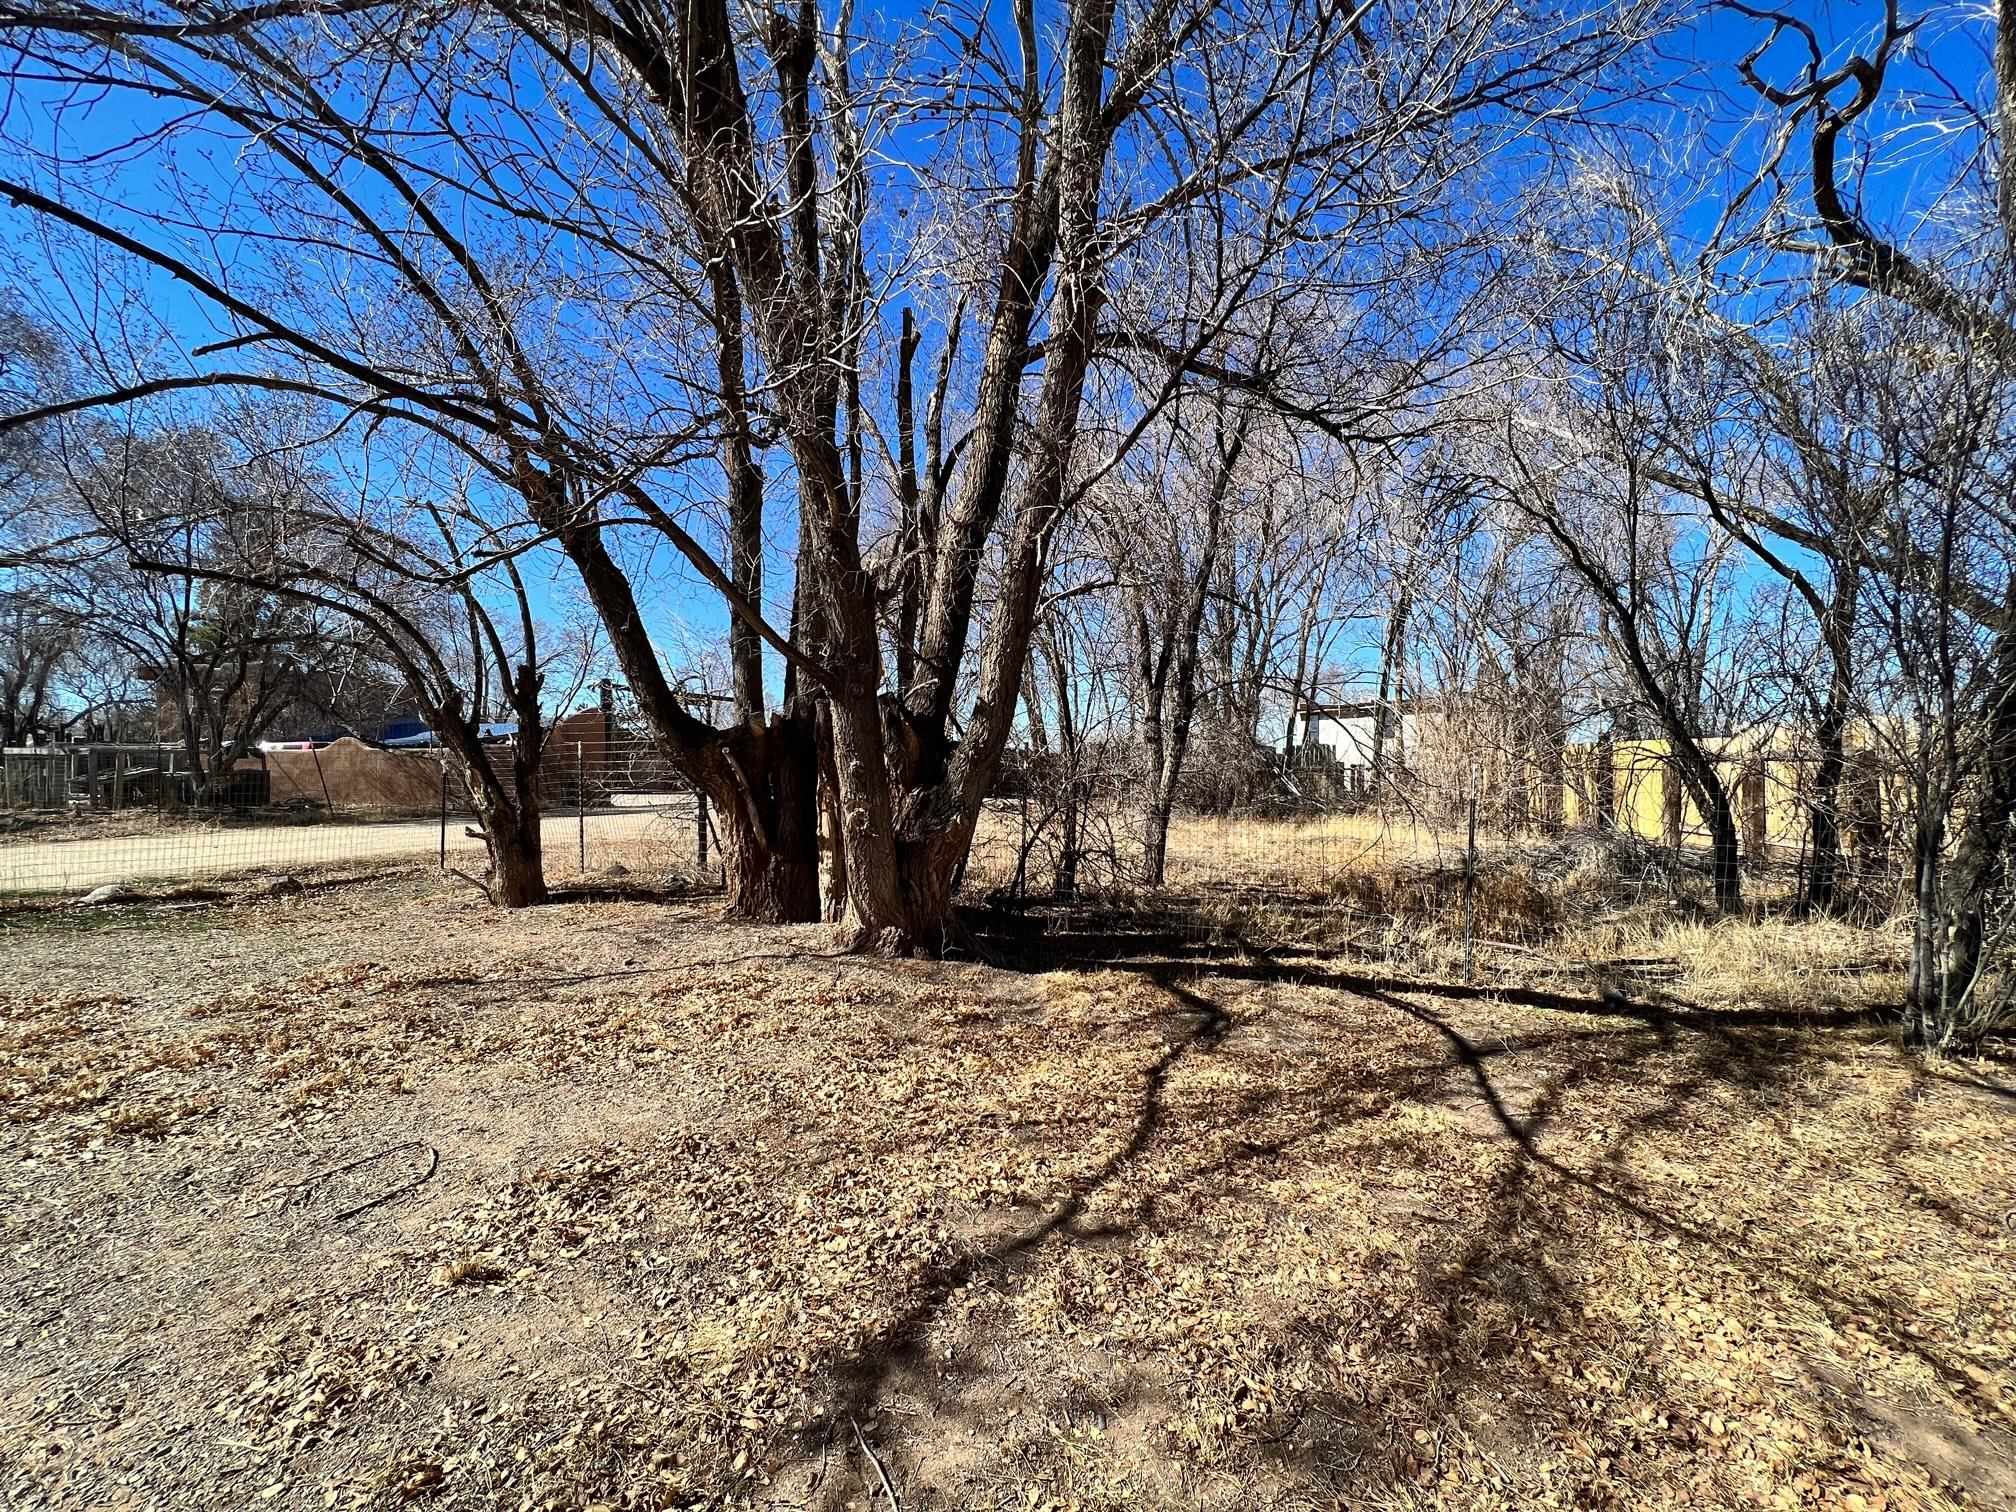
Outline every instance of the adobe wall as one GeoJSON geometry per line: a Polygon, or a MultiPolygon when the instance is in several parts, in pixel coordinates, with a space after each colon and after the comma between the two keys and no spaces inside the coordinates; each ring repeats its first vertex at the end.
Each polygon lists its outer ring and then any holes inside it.
{"type": "MultiPolygon", "coordinates": [[[[441,798],[443,764],[435,753],[424,751],[386,751],[346,736],[316,751],[269,751],[263,756],[271,786],[271,802],[277,805],[304,800],[336,810],[437,812],[441,798]]],[[[460,783],[451,783],[451,801],[461,802],[460,783]]]]}

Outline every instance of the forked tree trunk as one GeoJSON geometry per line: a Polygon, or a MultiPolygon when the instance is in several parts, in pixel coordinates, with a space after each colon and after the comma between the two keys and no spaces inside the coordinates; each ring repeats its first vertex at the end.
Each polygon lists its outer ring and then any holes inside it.
{"type": "Polygon", "coordinates": [[[550,896],[544,871],[541,820],[536,771],[518,784],[507,783],[494,764],[494,751],[480,746],[472,724],[465,731],[448,733],[448,739],[463,776],[490,861],[489,893],[495,905],[506,908],[521,908],[545,903],[550,896]]]}
{"type": "MultiPolygon", "coordinates": [[[[562,524],[558,537],[580,574],[642,713],[649,719],[666,755],[711,800],[718,818],[729,917],[749,922],[802,923],[819,919],[816,789],[818,764],[810,705],[800,698],[765,721],[749,718],[726,730],[711,729],[684,709],[666,678],[627,579],[610,556],[596,525],[562,524]]],[[[550,506],[542,517],[566,521],[566,513],[550,506]]]]}
{"type": "Polygon", "coordinates": [[[725,732],[698,764],[696,778],[714,804],[723,856],[727,917],[748,922],[789,923],[815,922],[820,916],[817,790],[818,755],[815,725],[810,709],[802,699],[764,722],[725,732]]]}
{"type": "MultiPolygon", "coordinates": [[[[875,582],[860,558],[859,506],[837,438],[840,370],[854,338],[828,302],[812,80],[819,44],[810,7],[772,17],[769,38],[785,196],[768,200],[737,55],[737,24],[724,0],[693,0],[675,7],[668,41],[618,26],[608,39],[658,99],[686,147],[688,210],[733,258],[799,480],[801,572],[822,616],[818,683],[831,708],[833,761],[846,870],[843,925],[861,950],[936,948],[949,923],[952,886],[1006,746],[1051,534],[1061,514],[1100,297],[1099,191],[1111,135],[1103,93],[1115,15],[1111,0],[1070,9],[1062,52],[1060,104],[1038,176],[1037,120],[1026,121],[1016,196],[979,388],[965,489],[942,523],[904,715],[884,719],[875,582]],[[988,630],[979,694],[954,756],[948,721],[967,641],[980,562],[1009,478],[1018,433],[1036,436],[988,630]],[[1055,248],[1058,255],[1036,425],[1023,427],[1019,402],[1035,308],[1055,248]]],[[[657,695],[664,685],[621,574],[596,562],[583,574],[633,683],[651,691],[661,729],[695,778],[711,781],[708,732],[657,695]]],[[[859,256],[843,233],[831,239],[836,259],[859,256]]],[[[595,533],[556,517],[564,541],[595,533]]]]}

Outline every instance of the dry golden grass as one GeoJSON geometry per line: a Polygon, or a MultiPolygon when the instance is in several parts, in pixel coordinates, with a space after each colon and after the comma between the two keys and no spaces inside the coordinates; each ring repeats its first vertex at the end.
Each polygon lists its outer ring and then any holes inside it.
{"type": "MultiPolygon", "coordinates": [[[[1708,912],[1706,879],[1695,869],[1673,874],[1671,854],[1638,842],[1604,843],[1584,834],[1551,841],[1483,835],[1477,874],[1466,905],[1463,835],[1400,816],[1365,813],[1303,820],[1179,815],[1170,828],[1166,887],[1158,892],[1121,887],[1097,900],[1125,912],[1161,909],[1174,896],[1220,938],[1275,949],[1300,946],[1368,950],[1418,973],[1445,978],[1461,970],[1466,919],[1475,942],[1473,955],[1489,978],[1513,984],[1567,977],[1683,999],[1780,1007],[1878,1008],[1902,1002],[1907,938],[1895,919],[1794,918],[1797,880],[1784,872],[1748,879],[1746,917],[1720,920],[1708,912]]],[[[1018,815],[993,811],[976,845],[979,885],[1000,885],[1002,856],[1013,853],[1018,815]]]]}

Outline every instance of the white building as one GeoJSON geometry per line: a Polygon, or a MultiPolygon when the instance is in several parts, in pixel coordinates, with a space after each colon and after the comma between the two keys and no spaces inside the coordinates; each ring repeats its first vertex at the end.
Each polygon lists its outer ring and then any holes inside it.
{"type": "MultiPolygon", "coordinates": [[[[1296,741],[1299,747],[1320,746],[1326,748],[1332,761],[1343,767],[1372,767],[1376,719],[1373,702],[1348,704],[1309,704],[1302,709],[1296,741]]],[[[1416,749],[1420,726],[1418,715],[1410,710],[1401,712],[1389,724],[1384,758],[1389,765],[1405,762],[1416,749]]]]}

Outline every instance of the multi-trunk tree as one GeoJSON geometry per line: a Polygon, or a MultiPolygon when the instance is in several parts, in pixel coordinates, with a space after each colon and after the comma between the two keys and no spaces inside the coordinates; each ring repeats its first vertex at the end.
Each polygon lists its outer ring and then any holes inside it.
{"type": "Polygon", "coordinates": [[[62,237],[88,241],[215,330],[180,363],[140,348],[68,410],[228,386],[276,389],[324,406],[335,430],[414,429],[466,455],[484,488],[577,570],[633,691],[670,755],[720,807],[733,912],[797,920],[820,913],[819,794],[827,794],[829,911],[864,945],[900,949],[941,939],[958,870],[1008,743],[1057,527],[1178,394],[1204,386],[1349,430],[1309,371],[1248,364],[1237,322],[1257,301],[1309,286],[1363,320],[1379,298],[1352,254],[1393,229],[1411,250],[1434,234],[1409,183],[1446,184],[1503,139],[1534,143],[1584,110],[1606,73],[1659,19],[1650,0],[1375,7],[1321,0],[1077,2],[1046,18],[1024,3],[957,32],[935,20],[868,39],[808,4],[745,14],[718,0],[561,0],[421,12],[388,0],[285,0],[163,19],[144,7],[11,6],[0,13],[26,113],[87,97],[115,148],[74,163],[64,136],[22,129],[0,195],[62,237]],[[676,699],[652,644],[658,586],[633,574],[628,541],[662,540],[731,617],[737,717],[714,726],[676,699]],[[884,350],[883,315],[910,307],[918,322],[897,339],[897,365],[965,343],[928,402],[923,461],[916,460],[915,399],[891,427],[867,371],[884,350]],[[888,512],[904,538],[893,575],[873,570],[865,532],[888,512]],[[1126,396],[1118,426],[1088,437],[1080,423],[1093,384],[1126,396]],[[207,159],[176,146],[228,143],[237,193],[215,195],[207,159]],[[781,590],[764,539],[785,521],[796,581],[781,590]],[[782,664],[783,698],[765,698],[764,660],[782,664]],[[1120,297],[1158,282],[1172,297],[1120,297]]]}

